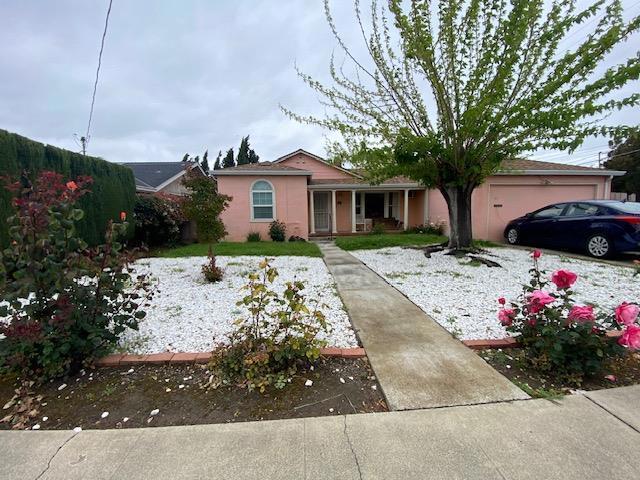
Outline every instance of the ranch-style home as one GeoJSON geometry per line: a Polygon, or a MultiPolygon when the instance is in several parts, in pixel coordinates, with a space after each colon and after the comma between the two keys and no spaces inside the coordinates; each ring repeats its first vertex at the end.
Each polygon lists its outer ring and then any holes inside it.
{"type": "MultiPolygon", "coordinates": [[[[405,177],[396,177],[377,185],[370,184],[356,171],[335,166],[318,156],[300,149],[273,161],[238,166],[214,171],[219,192],[233,197],[229,207],[223,212],[222,219],[228,232],[227,240],[244,241],[250,232],[258,232],[267,240],[269,224],[276,219],[286,224],[287,236],[296,235],[304,238],[354,234],[371,231],[375,225],[382,224],[386,231],[400,231],[431,222],[446,222],[448,218],[446,202],[438,190],[427,188],[405,177]]],[[[486,182],[474,192],[472,199],[473,229],[475,238],[501,241],[504,227],[509,220],[551,203],[578,200],[610,198],[611,178],[625,172],[529,160],[514,160],[505,163],[501,171],[488,178],[486,182]]]]}

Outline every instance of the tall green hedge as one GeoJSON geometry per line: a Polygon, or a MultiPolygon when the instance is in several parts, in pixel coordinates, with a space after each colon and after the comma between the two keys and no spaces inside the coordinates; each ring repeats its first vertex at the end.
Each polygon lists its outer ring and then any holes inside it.
{"type": "MultiPolygon", "coordinates": [[[[133,219],[133,211],[135,203],[135,184],[132,169],[97,158],[46,145],[0,129],[0,176],[8,176],[16,179],[22,170],[26,170],[31,178],[35,178],[40,171],[51,170],[62,174],[66,177],[72,179],[80,175],[90,175],[94,181],[91,187],[91,192],[80,199],[79,206],[85,211],[85,216],[78,226],[78,230],[83,239],[91,245],[97,245],[103,241],[106,224],[109,219],[118,220],[121,211],[127,212],[129,219],[133,219]]],[[[11,195],[4,187],[0,190],[0,245],[5,246],[8,241],[8,232],[6,218],[12,214],[11,195]]]]}

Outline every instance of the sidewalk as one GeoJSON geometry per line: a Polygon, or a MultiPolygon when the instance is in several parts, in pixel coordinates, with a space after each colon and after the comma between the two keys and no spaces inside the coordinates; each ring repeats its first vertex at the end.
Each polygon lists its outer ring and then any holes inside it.
{"type": "Polygon", "coordinates": [[[4,480],[43,479],[176,479],[386,479],[453,479],[490,480],[551,479],[612,480],[637,478],[640,462],[636,447],[640,441],[640,386],[596,392],[583,396],[567,397],[561,401],[531,400],[425,410],[233,424],[117,430],[70,432],[0,432],[0,478],[4,480]]]}
{"type": "Polygon", "coordinates": [[[336,282],[339,293],[361,340],[391,410],[402,410],[485,403],[528,398],[526,394],[492,368],[477,355],[457,340],[413,303],[352,255],[332,244],[319,243],[325,261],[336,282]]]}

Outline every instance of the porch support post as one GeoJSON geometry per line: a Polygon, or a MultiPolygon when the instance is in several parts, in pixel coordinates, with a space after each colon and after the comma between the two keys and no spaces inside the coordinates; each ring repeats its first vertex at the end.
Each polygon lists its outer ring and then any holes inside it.
{"type": "Polygon", "coordinates": [[[409,190],[405,188],[404,193],[403,215],[403,229],[406,230],[408,229],[408,222],[409,218],[408,214],[409,208],[408,210],[409,196],[409,190]]]}
{"type": "Polygon", "coordinates": [[[352,233],[356,233],[357,229],[356,228],[356,191],[352,189],[351,201],[352,213],[351,211],[352,227],[352,233]]]}
{"type": "Polygon", "coordinates": [[[429,223],[429,189],[425,189],[424,194],[424,203],[423,210],[424,208],[423,219],[423,224],[426,225],[429,223]]]}
{"type": "Polygon", "coordinates": [[[390,192],[384,192],[384,212],[383,217],[385,218],[389,218],[389,200],[390,192]]]}
{"type": "Polygon", "coordinates": [[[309,201],[309,208],[310,214],[309,223],[310,233],[311,235],[315,234],[315,218],[314,197],[314,191],[310,189],[309,194],[310,194],[309,201]]]}
{"type": "Polygon", "coordinates": [[[337,233],[336,209],[336,191],[332,189],[331,194],[331,217],[332,226],[331,224],[332,232],[333,234],[337,233]]]}

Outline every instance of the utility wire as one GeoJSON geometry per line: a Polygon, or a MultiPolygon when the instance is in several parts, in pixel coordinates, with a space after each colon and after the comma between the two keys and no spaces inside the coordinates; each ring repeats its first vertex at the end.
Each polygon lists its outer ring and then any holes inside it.
{"type": "Polygon", "coordinates": [[[101,63],[108,26],[113,0],[109,0],[109,4],[106,15],[104,28],[101,41],[96,72],[89,115],[87,128],[84,140],[82,138],[83,148],[83,154],[86,154],[86,146],[89,142],[91,125],[95,102],[100,71],[101,67],[101,63]]]}

